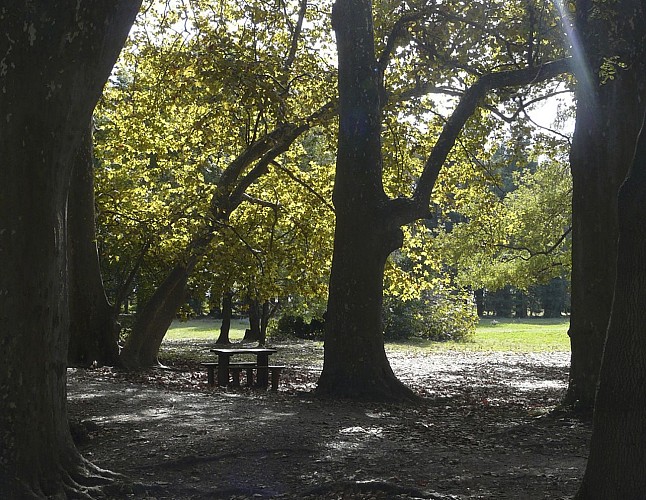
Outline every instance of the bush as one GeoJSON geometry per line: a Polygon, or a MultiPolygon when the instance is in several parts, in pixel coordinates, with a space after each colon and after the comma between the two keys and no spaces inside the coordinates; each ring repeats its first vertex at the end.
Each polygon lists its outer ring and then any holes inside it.
{"type": "Polygon", "coordinates": [[[426,295],[419,299],[404,301],[396,297],[386,297],[384,301],[384,339],[389,340],[401,340],[415,337],[438,341],[468,341],[473,337],[478,319],[473,301],[460,294],[452,293],[436,293],[426,295]]]}
{"type": "Polygon", "coordinates": [[[313,318],[308,324],[302,316],[298,316],[286,314],[280,317],[277,322],[273,323],[268,331],[271,338],[276,340],[293,338],[294,337],[302,339],[319,340],[323,339],[325,326],[323,320],[313,318]]]}

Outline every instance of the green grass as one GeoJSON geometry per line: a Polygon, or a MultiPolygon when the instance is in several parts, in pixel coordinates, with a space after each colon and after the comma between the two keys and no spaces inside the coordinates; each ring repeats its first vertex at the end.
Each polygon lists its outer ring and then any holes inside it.
{"type": "Polygon", "coordinates": [[[408,348],[426,350],[492,351],[515,352],[570,352],[569,338],[567,332],[569,325],[569,318],[547,319],[540,318],[516,319],[499,319],[487,318],[480,320],[473,340],[466,342],[433,342],[420,339],[415,339],[392,345],[396,349],[404,349],[408,348]]]}
{"type": "MultiPolygon", "coordinates": [[[[520,320],[512,319],[496,319],[488,318],[480,320],[473,340],[468,342],[433,342],[421,339],[415,339],[399,342],[391,342],[387,344],[389,349],[400,350],[443,351],[449,350],[470,351],[542,352],[570,352],[568,332],[569,318],[550,319],[534,318],[520,320]]],[[[216,340],[219,335],[221,321],[210,319],[198,319],[185,321],[174,321],[164,340],[216,340]]],[[[242,340],[249,321],[245,320],[232,320],[230,335],[232,341],[242,340]]]]}
{"type": "MultiPolygon", "coordinates": [[[[215,342],[219,336],[220,332],[221,321],[208,318],[202,319],[194,319],[185,321],[179,320],[175,320],[172,324],[164,340],[212,340],[215,342]]],[[[241,341],[244,336],[245,331],[249,326],[248,320],[231,319],[230,338],[233,341],[241,341]]]]}

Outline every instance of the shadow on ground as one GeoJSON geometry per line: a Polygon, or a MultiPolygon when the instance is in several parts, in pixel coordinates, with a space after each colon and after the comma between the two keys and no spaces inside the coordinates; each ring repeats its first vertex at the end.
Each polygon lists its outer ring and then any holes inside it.
{"type": "Polygon", "coordinates": [[[553,411],[566,385],[568,356],[563,353],[528,355],[492,353],[389,354],[395,373],[425,398],[420,405],[391,405],[316,400],[306,393],[315,383],[321,363],[313,362],[305,370],[302,360],[291,364],[287,347],[280,362],[290,365],[278,393],[210,388],[198,366],[182,365],[176,370],[153,370],[136,376],[107,368],[94,370],[68,370],[69,413],[76,426],[82,452],[97,465],[125,474],[138,484],[130,497],[168,499],[211,498],[241,499],[254,498],[428,498],[555,499],[573,496],[584,468],[590,425],[553,411]]]}

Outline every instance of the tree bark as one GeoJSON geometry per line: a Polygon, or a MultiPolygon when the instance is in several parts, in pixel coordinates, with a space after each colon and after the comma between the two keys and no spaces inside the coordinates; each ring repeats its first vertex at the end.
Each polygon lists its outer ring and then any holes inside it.
{"type": "Polygon", "coordinates": [[[223,294],[222,301],[222,321],[219,336],[215,344],[232,344],[229,337],[232,313],[232,308],[234,292],[228,291],[223,294]]]}
{"type": "Polygon", "coordinates": [[[633,166],[620,191],[618,207],[619,221],[619,235],[616,285],[600,375],[600,382],[596,401],[590,453],[583,482],[576,498],[582,500],[618,498],[630,500],[643,499],[646,494],[646,421],[646,338],[646,270],[644,263],[646,252],[646,198],[646,134],[643,128],[633,166]]]}
{"type": "Polygon", "coordinates": [[[184,302],[186,298],[186,284],[195,264],[196,258],[191,258],[188,263],[177,265],[155,291],[142,310],[138,312],[131,332],[121,352],[120,359],[122,364],[127,368],[133,370],[159,365],[158,356],[159,349],[166,333],[176,315],[179,308],[184,302]]]}
{"type": "Polygon", "coordinates": [[[114,366],[119,364],[119,357],[117,311],[107,300],[102,279],[96,242],[95,219],[93,150],[91,124],[83,137],[74,160],[68,203],[68,247],[69,269],[70,319],[70,341],[68,351],[68,365],[90,366],[94,363],[114,366]]]}
{"type": "Polygon", "coordinates": [[[386,208],[389,201],[382,187],[381,127],[381,77],[377,67],[374,49],[371,2],[363,0],[338,0],[334,5],[332,19],[337,38],[339,71],[339,128],[336,173],[333,197],[336,213],[336,224],[326,323],[324,365],[317,387],[317,395],[379,400],[397,400],[414,399],[413,393],[395,377],[385,354],[381,313],[383,297],[383,275],[385,262],[389,254],[401,244],[402,235],[398,226],[389,230],[386,208]]]}
{"type": "Polygon", "coordinates": [[[636,0],[629,0],[610,5],[615,9],[610,19],[617,23],[623,39],[613,40],[617,35],[614,28],[604,24],[604,17],[589,17],[592,6],[580,1],[577,6],[577,26],[583,48],[577,68],[577,114],[570,158],[573,179],[572,238],[571,315],[569,334],[571,343],[571,363],[568,391],[564,402],[581,411],[591,411],[594,403],[600,365],[608,324],[614,288],[618,229],[616,201],[619,188],[630,166],[637,136],[643,115],[646,96],[644,52],[635,50],[643,42],[645,21],[641,12],[641,3],[636,0]],[[627,68],[618,68],[615,78],[604,83],[600,82],[599,71],[604,57],[619,56],[627,68]]]}
{"type": "Polygon", "coordinates": [[[0,108],[3,124],[0,130],[0,153],[3,163],[0,173],[0,255],[4,264],[0,279],[0,352],[3,361],[0,370],[0,490],[5,498],[59,498],[89,496],[93,493],[91,486],[107,480],[107,475],[84,460],[75,449],[69,430],[65,405],[66,387],[66,364],[69,335],[66,208],[73,156],[91,118],[92,111],[140,6],[138,1],[91,2],[86,0],[48,1],[24,0],[3,8],[3,36],[0,40],[2,86],[3,90],[0,108]]]}
{"type": "Polygon", "coordinates": [[[250,328],[245,331],[245,335],[243,339],[244,342],[259,342],[261,335],[261,313],[259,299],[248,299],[249,324],[250,328]]]}
{"type": "Polygon", "coordinates": [[[258,342],[260,347],[266,345],[267,330],[268,324],[273,312],[271,306],[270,302],[267,300],[263,302],[261,309],[260,324],[260,336],[258,342]]]}

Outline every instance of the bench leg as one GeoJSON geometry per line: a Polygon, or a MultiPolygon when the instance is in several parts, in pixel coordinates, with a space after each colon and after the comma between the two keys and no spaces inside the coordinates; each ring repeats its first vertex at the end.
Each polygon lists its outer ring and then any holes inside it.
{"type": "Polygon", "coordinates": [[[278,390],[278,385],[280,376],[282,369],[283,368],[271,368],[271,388],[274,392],[278,390]]]}
{"type": "Polygon", "coordinates": [[[246,368],[246,378],[248,388],[253,386],[253,368],[246,368]]]}
{"type": "Polygon", "coordinates": [[[231,367],[230,370],[232,375],[233,381],[232,383],[233,387],[240,387],[240,376],[241,368],[237,367],[231,367]]]}
{"type": "Polygon", "coordinates": [[[215,384],[215,379],[214,368],[216,367],[211,366],[207,366],[207,371],[208,385],[210,386],[214,386],[215,384]]]}

